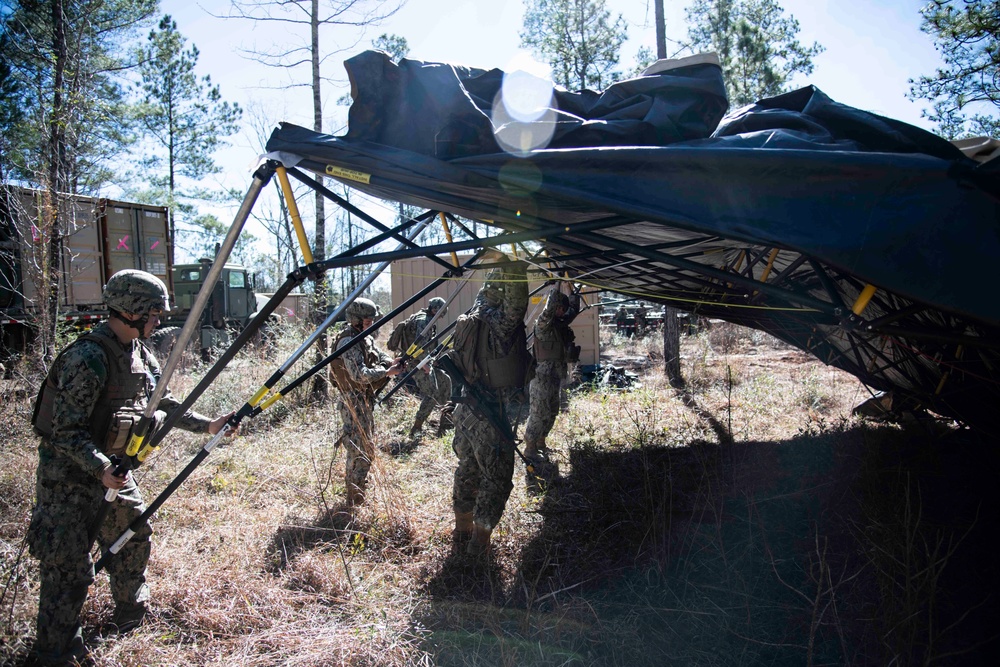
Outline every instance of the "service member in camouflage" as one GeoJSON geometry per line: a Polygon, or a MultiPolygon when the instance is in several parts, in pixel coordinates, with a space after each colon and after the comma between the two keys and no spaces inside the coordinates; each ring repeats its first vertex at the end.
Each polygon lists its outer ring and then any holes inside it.
{"type": "MultiPolygon", "coordinates": [[[[442,406],[437,436],[443,435],[452,408],[449,404],[452,388],[451,381],[446,372],[429,364],[412,375],[421,399],[409,436],[418,438],[426,420],[436,405],[442,406]]],[[[415,313],[402,322],[398,343],[389,349],[400,354],[405,353],[431,320],[445,305],[445,300],[439,297],[434,297],[428,301],[427,307],[415,313]]],[[[424,340],[432,339],[436,332],[436,324],[426,332],[424,340]]],[[[426,354],[422,352],[413,358],[413,363],[419,363],[426,354]]]]}
{"type": "MultiPolygon", "coordinates": [[[[453,448],[459,459],[453,486],[453,505],[456,517],[455,534],[456,545],[468,539],[467,552],[478,555],[487,551],[493,529],[499,521],[513,487],[514,448],[506,444],[491,424],[466,403],[460,403],[455,410],[455,432],[453,448]]],[[[492,398],[494,411],[503,418],[507,418],[512,400],[522,389],[528,362],[524,324],[528,301],[526,266],[523,262],[513,262],[491,271],[469,315],[480,322],[476,362],[485,377],[476,383],[484,394],[492,398]]],[[[507,259],[500,253],[493,251],[485,257],[507,259]]]]}
{"type": "MultiPolygon", "coordinates": [[[[95,580],[89,533],[108,488],[119,492],[96,536],[105,551],[147,507],[131,474],[116,478],[110,456],[123,454],[134,424],[139,421],[161,371],[156,359],[139,340],[148,338],[169,306],[167,288],[154,275],[129,269],[112,275],[104,290],[104,299],[110,311],[110,319],[68,346],[54,362],[39,399],[34,423],[41,437],[36,482],[36,501],[27,537],[30,553],[40,561],[40,592],[35,651],[38,662],[45,665],[77,664],[88,659],[79,618],[89,587],[95,580]]],[[[139,624],[145,615],[150,592],[145,579],[152,529],[146,524],[108,564],[111,592],[116,606],[113,621],[119,632],[127,631],[139,624]]],[[[217,433],[230,415],[212,419],[189,411],[177,422],[180,427],[197,432],[217,433]]],[[[180,403],[167,393],[158,405],[165,410],[176,409],[180,403]]],[[[157,410],[158,422],[167,415],[157,410]]]]}
{"type": "MultiPolygon", "coordinates": [[[[341,393],[337,406],[341,417],[342,431],[339,442],[345,447],[345,483],[347,504],[352,507],[364,503],[367,477],[374,454],[374,399],[376,390],[384,379],[397,375],[401,369],[401,365],[375,346],[373,339],[369,336],[346,352],[331,364],[331,378],[341,393]]],[[[371,325],[378,314],[378,307],[369,299],[357,298],[345,310],[347,325],[339,332],[333,347],[338,350],[371,325]]]]}
{"type": "Polygon", "coordinates": [[[621,304],[615,314],[616,330],[618,334],[627,335],[628,331],[628,326],[629,314],[624,304],[621,304]]]}
{"type": "Polygon", "coordinates": [[[575,337],[569,325],[580,311],[578,295],[568,296],[557,285],[549,294],[544,308],[535,323],[532,345],[536,362],[535,375],[529,386],[530,404],[529,415],[524,434],[524,455],[528,458],[533,458],[546,451],[546,438],[552,427],[559,412],[561,383],[567,377],[567,364],[579,359],[579,348],[574,344],[575,337]]]}

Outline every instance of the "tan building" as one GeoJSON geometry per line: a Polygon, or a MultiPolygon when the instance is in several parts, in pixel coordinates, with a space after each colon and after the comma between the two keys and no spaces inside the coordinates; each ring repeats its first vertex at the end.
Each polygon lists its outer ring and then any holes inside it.
{"type": "MultiPolygon", "coordinates": [[[[444,271],[443,266],[426,258],[421,257],[394,261],[391,266],[391,295],[393,307],[401,303],[434,280],[441,277],[444,271]]],[[[459,278],[451,279],[402,312],[392,321],[394,326],[416,311],[424,307],[429,299],[435,297],[448,298],[467,276],[472,276],[449,306],[448,312],[440,321],[439,331],[471,308],[485,277],[486,271],[476,271],[459,278]]],[[[576,344],[581,346],[580,364],[599,364],[599,328],[598,307],[585,307],[573,322],[572,328],[576,336],[576,344]]],[[[532,325],[544,306],[544,302],[550,287],[531,297],[525,321],[530,335],[532,325]]],[[[545,282],[540,280],[529,283],[529,291],[535,290],[545,282]]],[[[458,261],[465,262],[470,256],[460,256],[458,261]]],[[[450,256],[445,256],[446,261],[452,262],[450,256]]]]}

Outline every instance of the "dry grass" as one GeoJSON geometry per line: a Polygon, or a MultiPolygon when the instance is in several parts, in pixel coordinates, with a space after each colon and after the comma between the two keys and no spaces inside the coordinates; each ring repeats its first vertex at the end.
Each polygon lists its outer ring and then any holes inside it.
{"type": "MultiPolygon", "coordinates": [[[[725,325],[682,340],[684,391],[672,389],[661,378],[662,348],[655,339],[603,342],[620,363],[644,369],[641,388],[631,391],[574,391],[549,440],[558,477],[530,486],[520,465],[490,561],[475,563],[451,551],[451,433],[413,445],[405,437],[418,403],[408,395],[376,411],[381,452],[372,469],[369,502],[352,516],[343,505],[343,455],[334,447],[340,419],[330,402],[314,401],[305,386],[245,426],[241,436],[214,451],[157,514],[150,577],[154,595],[151,623],[95,647],[101,665],[591,665],[906,664],[964,664],[948,653],[992,639],[984,620],[996,604],[985,594],[997,580],[995,569],[978,572],[972,589],[957,575],[977,562],[988,531],[968,484],[962,502],[939,493],[943,443],[966,454],[978,453],[967,433],[953,429],[864,425],[853,421],[849,409],[868,396],[856,381],[768,338],[725,325]]],[[[10,433],[1,446],[6,464],[0,476],[0,563],[4,580],[14,575],[4,599],[0,662],[18,664],[30,644],[37,591],[35,561],[18,553],[31,509],[36,441],[27,430],[28,399],[8,383],[0,396],[0,411],[10,433]]],[[[277,358],[240,357],[196,406],[207,414],[240,407],[301,339],[287,334],[277,358]]],[[[158,456],[138,473],[148,501],[192,458],[205,438],[181,432],[170,436],[158,456]]],[[[112,604],[102,575],[86,606],[84,624],[93,633],[109,620],[112,604]]],[[[193,387],[204,368],[195,365],[171,385],[178,396],[193,387]]],[[[303,360],[286,377],[295,378],[308,364],[303,360]]]]}

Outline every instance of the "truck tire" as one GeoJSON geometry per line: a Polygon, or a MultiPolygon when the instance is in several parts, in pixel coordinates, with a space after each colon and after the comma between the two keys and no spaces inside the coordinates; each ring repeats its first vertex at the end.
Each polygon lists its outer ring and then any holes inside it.
{"type": "Polygon", "coordinates": [[[174,326],[156,330],[150,337],[149,346],[161,363],[165,363],[173,349],[177,341],[181,331],[181,327],[174,326]]]}

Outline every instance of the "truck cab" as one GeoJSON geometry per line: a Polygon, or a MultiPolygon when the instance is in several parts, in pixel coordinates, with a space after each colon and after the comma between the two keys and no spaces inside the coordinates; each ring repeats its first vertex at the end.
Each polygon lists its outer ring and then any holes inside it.
{"type": "MultiPolygon", "coordinates": [[[[203,356],[207,355],[212,348],[228,346],[234,336],[238,334],[257,312],[257,301],[251,276],[243,266],[226,263],[214,286],[201,318],[200,339],[200,349],[203,356]]],[[[204,259],[195,264],[182,264],[173,266],[173,277],[174,303],[156,337],[163,342],[157,344],[157,348],[168,348],[187,318],[207,276],[212,265],[212,260],[204,259]]]]}

